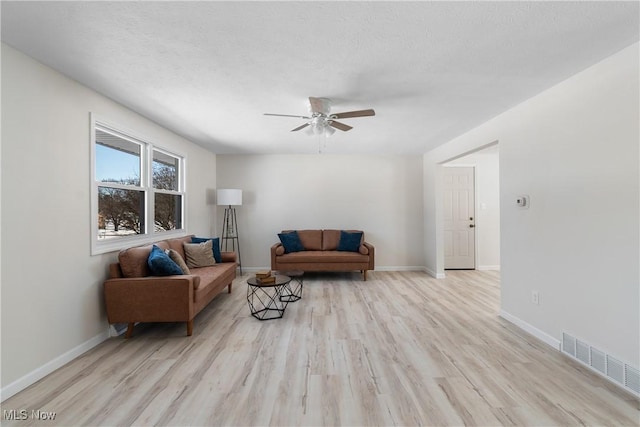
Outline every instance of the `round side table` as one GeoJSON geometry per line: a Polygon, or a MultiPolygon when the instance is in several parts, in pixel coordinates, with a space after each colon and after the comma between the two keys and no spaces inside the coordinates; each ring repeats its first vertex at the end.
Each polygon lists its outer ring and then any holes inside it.
{"type": "Polygon", "coordinates": [[[303,280],[304,272],[296,270],[294,271],[287,271],[277,272],[277,274],[281,274],[287,276],[291,278],[290,282],[286,285],[284,290],[280,298],[281,301],[292,302],[298,301],[302,298],[303,280]]]}
{"type": "Polygon", "coordinates": [[[247,300],[252,316],[260,320],[269,320],[283,317],[288,301],[282,298],[283,293],[291,280],[290,277],[283,275],[276,275],[274,283],[260,283],[255,276],[251,277],[247,280],[247,300]]]}

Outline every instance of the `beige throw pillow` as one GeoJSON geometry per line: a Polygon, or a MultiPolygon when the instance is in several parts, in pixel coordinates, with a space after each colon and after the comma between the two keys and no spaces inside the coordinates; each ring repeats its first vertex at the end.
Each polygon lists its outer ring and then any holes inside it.
{"type": "Polygon", "coordinates": [[[185,251],[186,263],[189,268],[194,268],[211,266],[216,264],[214,257],[213,259],[212,240],[201,243],[183,243],[184,251],[185,251]]]}
{"type": "Polygon", "coordinates": [[[172,260],[179,266],[185,275],[191,274],[187,265],[182,257],[176,250],[172,249],[167,249],[165,252],[170,258],[172,260]]]}

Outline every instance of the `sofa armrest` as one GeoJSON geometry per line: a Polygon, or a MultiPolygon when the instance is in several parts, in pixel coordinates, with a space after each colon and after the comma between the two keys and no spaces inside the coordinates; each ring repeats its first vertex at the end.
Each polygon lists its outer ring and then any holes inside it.
{"type": "Polygon", "coordinates": [[[374,246],[367,242],[363,242],[363,245],[368,249],[369,253],[369,270],[374,270],[375,268],[375,250],[374,246]]]}
{"type": "Polygon", "coordinates": [[[221,253],[221,258],[222,262],[232,262],[237,264],[237,253],[235,252],[227,251],[229,252],[224,251],[222,252],[221,253]]]}
{"type": "Polygon", "coordinates": [[[119,263],[113,263],[109,264],[109,278],[111,279],[124,277],[119,263]]]}
{"type": "Polygon", "coordinates": [[[194,291],[200,280],[200,276],[190,275],[175,276],[107,279],[104,283],[104,292],[108,323],[155,322],[167,322],[190,321],[194,316],[194,291]]]}
{"type": "Polygon", "coordinates": [[[283,243],[279,242],[271,246],[270,250],[271,258],[271,269],[273,270],[277,270],[276,261],[276,252],[277,248],[282,246],[282,244],[283,243]]]}

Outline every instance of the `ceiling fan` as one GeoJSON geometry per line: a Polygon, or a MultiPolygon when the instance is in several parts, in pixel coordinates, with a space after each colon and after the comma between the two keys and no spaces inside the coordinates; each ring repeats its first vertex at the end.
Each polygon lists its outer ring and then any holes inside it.
{"type": "Polygon", "coordinates": [[[331,105],[331,100],[327,98],[323,98],[309,97],[311,115],[307,116],[280,114],[268,113],[264,113],[264,115],[272,116],[293,117],[309,120],[306,123],[291,130],[292,132],[301,130],[308,127],[307,132],[310,134],[320,134],[325,132],[332,135],[335,131],[333,128],[343,131],[350,131],[352,127],[343,123],[336,121],[336,119],[353,118],[357,117],[374,116],[376,112],[372,109],[361,110],[338,113],[330,113],[331,105]]]}

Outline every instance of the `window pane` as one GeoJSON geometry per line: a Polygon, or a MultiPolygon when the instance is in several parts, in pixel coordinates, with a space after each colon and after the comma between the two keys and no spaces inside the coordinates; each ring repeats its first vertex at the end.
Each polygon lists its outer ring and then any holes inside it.
{"type": "Polygon", "coordinates": [[[124,184],[140,186],[140,166],[141,146],[127,140],[98,129],[96,129],[96,180],[102,182],[116,182],[124,184]]]}
{"type": "Polygon", "coordinates": [[[179,173],[179,159],[170,155],[154,150],[153,153],[153,187],[157,189],[171,190],[178,191],[179,187],[178,179],[179,173]]]}
{"type": "Polygon", "coordinates": [[[119,189],[111,187],[99,187],[98,192],[98,239],[100,240],[127,236],[144,233],[144,192],[140,191],[119,189]]]}
{"type": "Polygon", "coordinates": [[[182,229],[182,196],[178,195],[159,193],[155,193],[155,231],[163,231],[178,229],[182,229]]]}

